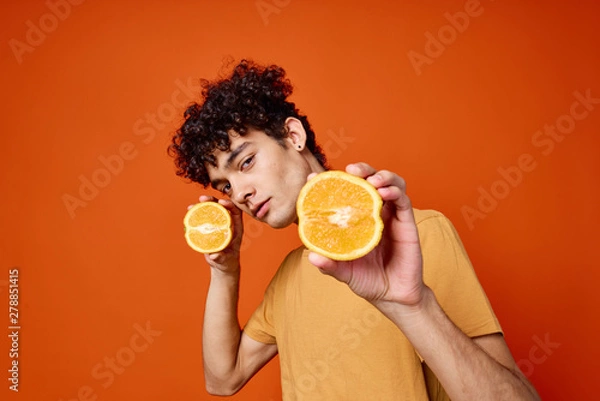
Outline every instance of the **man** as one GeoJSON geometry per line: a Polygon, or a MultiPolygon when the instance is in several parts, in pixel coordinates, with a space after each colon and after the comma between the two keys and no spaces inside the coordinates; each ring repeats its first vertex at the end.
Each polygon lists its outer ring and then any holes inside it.
{"type": "MultiPolygon", "coordinates": [[[[256,372],[279,352],[283,400],[420,400],[435,399],[470,400],[538,400],[538,394],[517,367],[505,343],[501,329],[452,224],[439,212],[413,209],[403,179],[390,171],[378,171],[365,163],[348,165],[347,172],[364,178],[376,188],[384,201],[382,216],[386,227],[380,244],[367,256],[351,262],[336,262],[300,248],[289,253],[266,290],[265,298],[242,330],[237,317],[240,264],[239,250],[243,232],[242,212],[277,229],[297,222],[295,202],[309,175],[326,170],[328,166],[306,117],[287,99],[293,91],[284,71],[277,66],[262,67],[243,60],[228,78],[204,84],[202,104],[194,104],[185,111],[185,122],[175,135],[168,151],[175,156],[178,174],[206,186],[210,184],[230,199],[217,200],[231,212],[235,234],[231,244],[224,251],[205,256],[211,271],[203,328],[203,353],[206,388],[210,394],[229,395],[236,393],[256,372]]],[[[217,201],[210,196],[201,196],[199,201],[217,201]]]]}

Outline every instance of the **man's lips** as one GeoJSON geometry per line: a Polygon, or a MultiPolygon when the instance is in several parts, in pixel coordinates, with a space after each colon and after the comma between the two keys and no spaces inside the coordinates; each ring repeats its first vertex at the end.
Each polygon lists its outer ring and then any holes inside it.
{"type": "Polygon", "coordinates": [[[261,203],[260,203],[254,208],[253,212],[254,216],[258,219],[261,219],[268,212],[270,205],[270,199],[267,199],[267,200],[261,203]]]}

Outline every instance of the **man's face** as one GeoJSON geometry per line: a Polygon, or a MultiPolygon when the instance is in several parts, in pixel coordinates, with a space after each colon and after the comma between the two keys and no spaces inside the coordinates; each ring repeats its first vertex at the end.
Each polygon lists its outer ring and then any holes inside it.
{"type": "Polygon", "coordinates": [[[283,145],[261,131],[249,129],[244,137],[230,132],[231,143],[229,151],[216,150],[214,154],[217,162],[217,167],[207,164],[208,173],[213,187],[228,196],[236,206],[256,219],[276,228],[286,227],[297,220],[295,204],[299,193],[311,171],[310,164],[303,153],[297,149],[291,138],[286,138],[283,145]]]}

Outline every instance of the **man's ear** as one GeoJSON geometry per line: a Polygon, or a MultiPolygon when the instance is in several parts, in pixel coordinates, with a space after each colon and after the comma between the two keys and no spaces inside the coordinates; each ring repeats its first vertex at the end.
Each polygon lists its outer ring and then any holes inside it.
{"type": "Polygon", "coordinates": [[[300,120],[294,117],[289,117],[285,120],[284,124],[287,134],[286,140],[290,146],[294,149],[298,151],[302,151],[305,147],[306,141],[306,133],[302,124],[300,120]]]}

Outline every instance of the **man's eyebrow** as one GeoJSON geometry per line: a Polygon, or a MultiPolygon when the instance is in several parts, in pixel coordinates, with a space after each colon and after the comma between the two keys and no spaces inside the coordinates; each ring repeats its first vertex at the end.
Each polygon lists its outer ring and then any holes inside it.
{"type": "Polygon", "coordinates": [[[239,155],[239,154],[243,152],[245,148],[249,145],[249,142],[244,142],[239,146],[231,152],[231,153],[227,159],[225,166],[225,170],[226,169],[230,168],[231,165],[239,155]]]}
{"type": "MultiPolygon", "coordinates": [[[[231,165],[235,160],[245,149],[250,143],[251,142],[245,142],[241,144],[241,145],[234,149],[228,157],[225,164],[224,168],[226,169],[230,168],[231,165]]],[[[216,179],[211,181],[211,185],[215,190],[222,183],[227,180],[220,179],[216,179]]]]}
{"type": "Polygon", "coordinates": [[[222,179],[215,179],[217,180],[212,180],[210,184],[213,189],[219,190],[218,188],[219,184],[220,184],[225,181],[222,179]]]}

